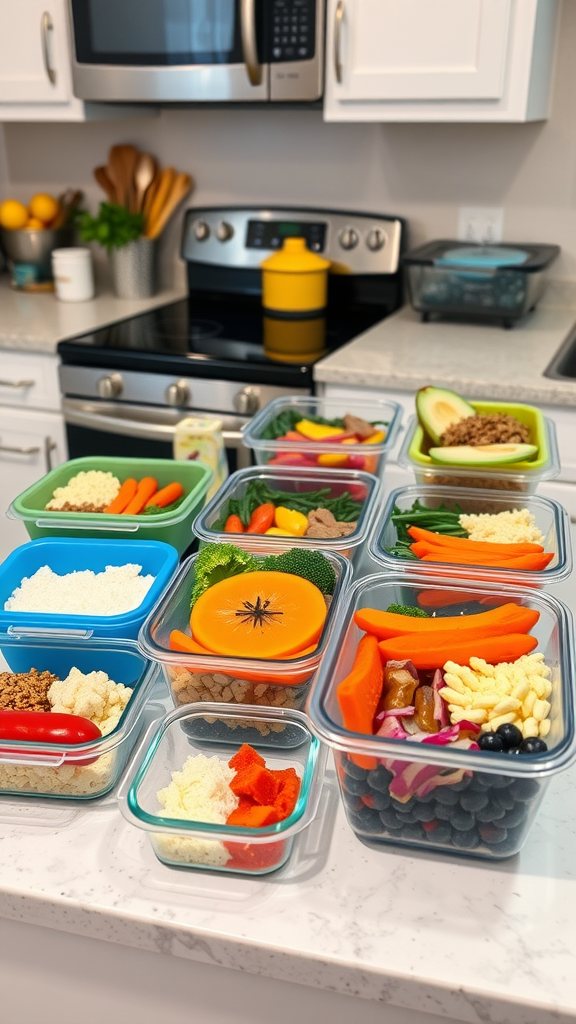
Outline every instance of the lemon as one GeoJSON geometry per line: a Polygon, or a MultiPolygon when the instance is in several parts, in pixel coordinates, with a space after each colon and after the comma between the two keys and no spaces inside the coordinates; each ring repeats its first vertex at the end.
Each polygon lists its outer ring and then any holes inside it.
{"type": "Polygon", "coordinates": [[[59,211],[59,203],[54,197],[48,194],[39,193],[32,198],[29,204],[29,212],[30,216],[39,220],[45,225],[51,223],[55,218],[59,211]]]}
{"type": "Polygon", "coordinates": [[[6,229],[21,229],[26,226],[28,219],[28,212],[25,206],[19,201],[9,199],[0,204],[0,226],[6,229]]]}
{"type": "Polygon", "coordinates": [[[42,221],[35,217],[29,217],[26,225],[26,229],[33,230],[44,230],[45,226],[42,221]]]}

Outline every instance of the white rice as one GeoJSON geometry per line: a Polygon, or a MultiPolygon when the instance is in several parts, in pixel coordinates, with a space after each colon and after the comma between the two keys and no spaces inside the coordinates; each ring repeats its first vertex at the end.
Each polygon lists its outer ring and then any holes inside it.
{"type": "Polygon", "coordinates": [[[140,606],[156,578],[151,575],[141,576],[142,565],[126,564],[119,566],[107,566],[103,572],[95,573],[91,570],[76,571],[61,576],[53,572],[49,566],[42,566],[30,577],[25,577],[4,604],[4,610],[9,611],[101,616],[119,615],[134,610],[140,606]]]}

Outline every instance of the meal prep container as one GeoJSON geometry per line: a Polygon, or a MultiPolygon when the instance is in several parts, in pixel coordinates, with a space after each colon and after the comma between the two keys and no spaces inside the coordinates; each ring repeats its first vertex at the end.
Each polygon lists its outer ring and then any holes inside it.
{"type": "Polygon", "coordinates": [[[237,471],[229,477],[220,490],[198,516],[193,525],[193,531],[201,542],[233,542],[252,551],[268,554],[296,547],[334,551],[352,559],[367,537],[372,526],[381,484],[372,474],[353,470],[323,470],[256,466],[237,471]],[[258,534],[231,534],[214,528],[230,499],[242,499],[251,481],[263,481],[272,490],[286,492],[286,500],[283,504],[290,508],[290,495],[327,489],[327,498],[336,498],[346,491],[350,492],[354,500],[364,502],[355,532],[343,538],[282,537],[258,534]]]}
{"type": "Polygon", "coordinates": [[[125,541],[66,538],[48,538],[31,541],[16,548],[0,566],[0,632],[10,631],[24,635],[25,631],[42,629],[53,635],[64,636],[72,630],[75,637],[95,637],[129,639],[136,639],[141,625],[168,584],[178,564],[178,554],[171,545],[155,541],[131,541],[128,547],[125,541]],[[3,610],[5,603],[25,577],[30,577],[40,568],[47,565],[58,575],[89,569],[96,573],[104,571],[108,565],[120,566],[129,563],[142,565],[142,575],[154,575],[155,579],[139,608],[118,615],[95,616],[3,610]]]}
{"type": "MultiPolygon", "coordinates": [[[[176,706],[208,700],[230,704],[257,705],[267,708],[300,709],[304,703],[310,680],[326,652],[337,608],[347,587],[352,571],[348,560],[336,554],[325,552],[336,573],[337,581],[324,629],[316,650],[311,654],[284,660],[199,655],[171,650],[169,644],[170,632],[175,629],[189,633],[190,602],[196,554],[185,560],[172,582],[142,626],[139,638],[139,648],[145,656],[161,665],[176,706]]],[[[255,725],[253,719],[237,719],[234,725],[242,730],[242,740],[251,743],[274,731],[265,721],[255,725]]],[[[289,729],[280,725],[272,740],[279,745],[286,746],[293,742],[289,729]]],[[[222,732],[222,722],[215,722],[210,734],[219,737],[222,732]]]]}
{"type": "MultiPolygon", "coordinates": [[[[550,777],[567,768],[576,758],[574,718],[574,641],[572,616],[566,606],[548,594],[519,587],[495,587],[478,583],[459,584],[447,578],[432,581],[421,573],[368,576],[352,585],[339,611],[333,636],[340,638],[323,661],[310,695],[307,708],[314,733],[333,749],[347,818],[357,838],[371,846],[390,844],[499,860],[519,851],[536,816],[550,777]],[[452,743],[444,746],[358,734],[344,729],[337,700],[337,687],[350,671],[362,631],[354,624],[354,612],[361,608],[387,609],[392,602],[416,605],[418,593],[435,588],[461,595],[468,612],[486,611],[486,605],[475,604],[482,598],[505,603],[512,600],[541,612],[539,621],[532,631],[551,671],[551,730],[547,738],[548,751],[535,756],[457,749],[452,743]],[[391,775],[407,771],[414,788],[419,769],[437,783],[431,794],[418,798],[413,795],[402,805],[389,794],[391,775]],[[455,811],[465,810],[475,820],[465,834],[449,822],[455,811]],[[480,822],[493,826],[489,843],[481,839],[477,827],[480,822]],[[376,797],[381,809],[364,805],[362,796],[376,797]],[[456,782],[447,784],[446,777],[453,772],[456,782]]],[[[454,604],[445,613],[457,614],[454,604]]]]}
{"type": "Polygon", "coordinates": [[[506,244],[498,245],[465,245],[456,241],[431,241],[404,255],[402,261],[407,271],[407,283],[412,306],[426,321],[432,317],[453,316],[501,320],[506,328],[533,308],[543,293],[545,285],[545,271],[561,251],[557,245],[506,244]]]}
{"type": "Polygon", "coordinates": [[[530,428],[532,443],[538,446],[538,453],[534,459],[513,464],[487,467],[453,466],[434,462],[427,453],[432,444],[425,436],[423,429],[415,416],[409,421],[404,441],[398,457],[399,464],[414,471],[417,483],[443,485],[458,487],[495,489],[534,493],[541,482],[557,477],[560,471],[560,464],[554,423],[534,407],[516,403],[471,401],[470,405],[480,414],[506,413],[515,417],[530,428]]]}
{"type": "Polygon", "coordinates": [[[88,800],[101,797],[114,788],[139,737],[142,714],[156,678],[157,669],[144,659],[134,641],[61,639],[47,637],[31,631],[24,636],[1,634],[0,647],[12,672],[29,672],[33,667],[40,671],[48,670],[64,680],[74,666],[86,674],[92,671],[105,671],[112,680],[135,689],[120,720],[112,732],[96,740],[76,745],[43,744],[38,742],[0,740],[0,794],[13,794],[77,800],[88,800]]]}
{"type": "Polygon", "coordinates": [[[9,517],[22,520],[31,538],[80,536],[84,538],[157,540],[172,544],[181,556],[190,543],[191,522],[203,506],[212,477],[211,468],[200,462],[162,459],[127,458],[98,456],[75,459],[60,465],[16,498],[8,511],[9,517]],[[149,475],[157,479],[159,489],[174,481],[181,483],[187,494],[176,510],[162,510],[150,515],[131,515],[46,511],[45,506],[53,496],[55,489],[64,486],[81,471],[87,472],[97,470],[113,473],[121,482],[131,476],[139,480],[149,475]]]}
{"type": "Polygon", "coordinates": [[[270,727],[289,727],[295,736],[295,744],[289,749],[278,749],[261,736],[253,747],[265,758],[267,767],[277,770],[293,767],[301,779],[301,790],[294,812],[284,821],[257,829],[164,817],[156,793],[170,783],[172,773],[181,770],[187,758],[201,753],[208,757],[216,756],[227,763],[236,752],[245,738],[237,728],[244,710],[207,702],[200,707],[190,705],[172,712],[150,727],[132,762],[118,793],[121,812],[129,822],[147,831],[156,856],[167,865],[239,874],[258,875],[277,870],[288,860],[294,837],[310,824],[316,813],[322,786],[327,753],[310,731],[305,714],[295,711],[251,707],[250,712],[254,719],[270,727]],[[219,721],[227,742],[207,742],[203,727],[206,722],[219,721]],[[243,866],[227,866],[221,861],[227,856],[222,842],[235,843],[228,852],[245,862],[243,866]]]}
{"type": "Polygon", "coordinates": [[[359,397],[353,401],[348,399],[307,396],[282,396],[272,401],[263,409],[243,428],[244,444],[253,450],[258,465],[265,464],[278,457],[297,456],[312,460],[322,469],[342,468],[364,470],[381,476],[388,453],[395,442],[403,409],[395,402],[359,397]],[[311,415],[329,419],[340,418],[348,413],[383,426],[386,432],[385,440],[377,444],[345,445],[344,452],[340,451],[341,446],[333,442],[311,441],[303,438],[302,443],[265,438],[266,428],[279,414],[287,410],[295,410],[304,418],[311,415]],[[344,463],[322,467],[316,463],[318,457],[327,455],[346,459],[344,463]]]}
{"type": "Polygon", "coordinates": [[[370,554],[374,560],[390,571],[413,570],[432,576],[456,576],[489,582],[523,585],[541,587],[561,581],[570,575],[573,563],[570,535],[570,521],[566,510],[556,501],[537,496],[511,497],[503,493],[486,495],[486,491],[478,490],[416,485],[397,489],[390,494],[379,524],[374,531],[370,544],[370,554]],[[434,563],[403,557],[390,552],[398,538],[397,529],[391,517],[395,507],[408,512],[416,501],[426,508],[435,509],[442,507],[467,514],[492,514],[526,508],[534,517],[536,526],[544,536],[544,550],[554,554],[554,558],[546,568],[540,571],[516,569],[493,568],[466,563],[460,568],[456,565],[442,562],[434,563]]]}

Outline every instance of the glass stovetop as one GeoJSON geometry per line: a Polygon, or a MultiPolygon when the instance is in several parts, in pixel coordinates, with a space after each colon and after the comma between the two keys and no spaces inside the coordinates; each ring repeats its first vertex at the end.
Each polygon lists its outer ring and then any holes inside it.
{"type": "Polygon", "coordinates": [[[387,311],[379,306],[331,309],[322,323],[282,324],[266,322],[259,299],[227,296],[191,297],[110,325],[96,331],[60,343],[58,349],[63,362],[69,364],[145,370],[156,372],[177,372],[184,376],[213,377],[230,380],[245,380],[248,376],[256,383],[273,383],[302,386],[312,381],[312,364],[382,319],[387,311]],[[293,356],[277,353],[277,332],[286,330],[304,343],[305,354],[293,356]]]}

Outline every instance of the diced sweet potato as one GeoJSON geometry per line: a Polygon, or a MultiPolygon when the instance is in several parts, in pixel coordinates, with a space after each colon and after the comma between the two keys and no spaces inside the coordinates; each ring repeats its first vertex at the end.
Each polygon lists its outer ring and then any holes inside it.
{"type": "Polygon", "coordinates": [[[239,771],[231,782],[230,787],[233,792],[239,796],[243,795],[251,797],[257,804],[270,806],[274,804],[278,790],[278,784],[273,775],[268,769],[259,764],[253,763],[239,771]]]}
{"type": "Polygon", "coordinates": [[[228,763],[230,768],[239,771],[247,767],[251,764],[258,764],[265,767],[265,760],[257,752],[253,747],[248,744],[243,744],[228,763]]]}

